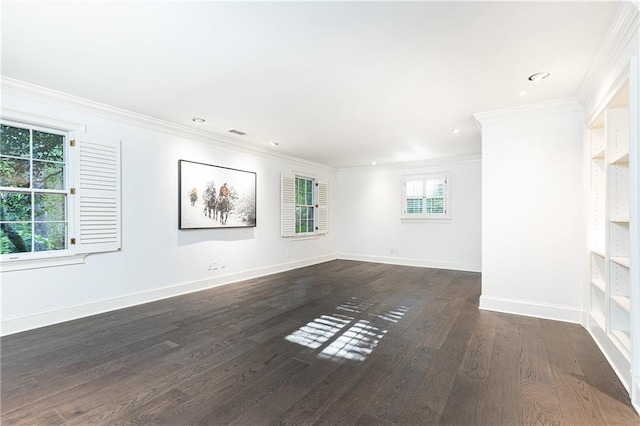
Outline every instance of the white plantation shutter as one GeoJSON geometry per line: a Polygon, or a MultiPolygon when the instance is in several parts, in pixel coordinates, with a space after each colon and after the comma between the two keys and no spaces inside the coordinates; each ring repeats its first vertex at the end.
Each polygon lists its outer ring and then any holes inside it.
{"type": "Polygon", "coordinates": [[[316,232],[320,234],[324,234],[328,233],[328,226],[329,222],[328,213],[328,185],[326,182],[318,181],[317,186],[318,212],[316,228],[316,232]]]}
{"type": "Polygon", "coordinates": [[[407,180],[405,183],[405,194],[406,200],[404,204],[404,214],[422,214],[423,212],[424,181],[422,178],[418,180],[407,180]]]}
{"type": "Polygon", "coordinates": [[[402,219],[410,220],[415,219],[451,219],[448,205],[449,191],[448,183],[449,181],[449,173],[440,173],[436,174],[403,176],[402,219]]]}
{"type": "Polygon", "coordinates": [[[121,246],[121,188],[120,145],[119,141],[112,142],[78,141],[76,148],[78,165],[75,183],[76,187],[75,200],[75,215],[76,219],[75,234],[70,236],[75,240],[76,253],[90,253],[119,250],[121,246]]]}
{"type": "Polygon", "coordinates": [[[288,237],[295,236],[295,175],[287,173],[282,173],[281,178],[281,237],[288,237]]]}

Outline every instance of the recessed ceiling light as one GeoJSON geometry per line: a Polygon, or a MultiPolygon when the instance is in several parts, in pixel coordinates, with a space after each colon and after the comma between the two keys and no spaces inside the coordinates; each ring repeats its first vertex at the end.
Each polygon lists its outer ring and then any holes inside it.
{"type": "Polygon", "coordinates": [[[456,128],[455,128],[450,131],[454,134],[456,134],[460,133],[460,130],[456,128]]]}
{"type": "Polygon", "coordinates": [[[520,97],[521,96],[523,96],[527,95],[527,91],[523,90],[519,92],[520,97]]]}
{"type": "Polygon", "coordinates": [[[239,135],[244,135],[247,133],[234,129],[230,129],[232,130],[228,130],[228,132],[233,133],[239,135]]]}
{"type": "Polygon", "coordinates": [[[196,123],[204,123],[205,121],[206,120],[201,118],[195,117],[191,119],[193,120],[192,121],[196,123]]]}
{"type": "Polygon", "coordinates": [[[372,164],[374,166],[377,164],[376,161],[373,161],[372,164]]]}
{"type": "Polygon", "coordinates": [[[543,80],[549,77],[550,75],[550,73],[546,72],[538,72],[540,73],[536,73],[528,77],[528,80],[534,82],[538,82],[543,80]]]}
{"type": "Polygon", "coordinates": [[[270,142],[270,145],[274,147],[278,146],[279,144],[276,142],[270,142]]]}

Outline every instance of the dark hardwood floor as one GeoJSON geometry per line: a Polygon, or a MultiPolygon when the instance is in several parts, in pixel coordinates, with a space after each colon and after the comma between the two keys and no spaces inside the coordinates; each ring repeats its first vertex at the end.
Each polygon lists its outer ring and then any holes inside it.
{"type": "Polygon", "coordinates": [[[3,425],[184,424],[224,425],[312,424],[413,425],[440,424],[478,425],[561,424],[581,425],[640,424],[623,387],[586,331],[581,326],[478,310],[481,274],[346,261],[335,261],[9,336],[1,340],[1,421],[3,425]]]}

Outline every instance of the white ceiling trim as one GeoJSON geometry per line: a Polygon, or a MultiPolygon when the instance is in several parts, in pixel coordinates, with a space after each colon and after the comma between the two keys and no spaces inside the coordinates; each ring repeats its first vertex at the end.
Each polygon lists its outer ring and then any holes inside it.
{"type": "Polygon", "coordinates": [[[583,113],[584,111],[580,102],[575,98],[564,99],[539,103],[524,106],[484,112],[473,114],[474,118],[479,122],[481,126],[509,123],[516,121],[528,120],[550,115],[577,113],[583,113]]]}
{"type": "Polygon", "coordinates": [[[482,161],[482,154],[471,154],[469,155],[437,158],[424,160],[396,163],[391,163],[373,166],[359,166],[342,168],[338,169],[338,174],[345,173],[365,171],[388,170],[398,170],[419,169],[442,166],[446,166],[467,163],[482,161]]]}
{"type": "Polygon", "coordinates": [[[326,170],[335,173],[336,169],[327,165],[284,154],[235,140],[213,133],[194,129],[174,123],[93,101],[0,75],[0,93],[34,100],[85,113],[126,124],[144,128],[215,145],[224,148],[245,152],[250,154],[290,161],[326,170]]]}
{"type": "Polygon", "coordinates": [[[577,92],[577,96],[584,106],[585,112],[585,121],[588,126],[599,116],[628,78],[630,58],[639,54],[640,46],[639,25],[640,17],[640,3],[636,1],[620,4],[611,24],[609,31],[603,40],[594,59],[577,92]]]}

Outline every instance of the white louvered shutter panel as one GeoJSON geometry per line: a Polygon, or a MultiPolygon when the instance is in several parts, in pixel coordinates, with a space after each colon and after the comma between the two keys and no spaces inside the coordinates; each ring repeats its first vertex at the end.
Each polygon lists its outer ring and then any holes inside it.
{"type": "Polygon", "coordinates": [[[295,175],[287,173],[282,173],[281,180],[281,233],[282,237],[288,237],[295,236],[295,175]]]}
{"type": "Polygon", "coordinates": [[[120,250],[121,246],[121,173],[120,160],[121,150],[119,141],[111,142],[80,141],[77,148],[79,165],[76,180],[76,216],[75,236],[77,253],[91,253],[120,250]]]}
{"type": "Polygon", "coordinates": [[[326,182],[318,181],[318,190],[317,194],[318,198],[318,221],[316,229],[316,233],[320,234],[324,234],[328,233],[329,222],[328,211],[328,185],[326,182]]]}

